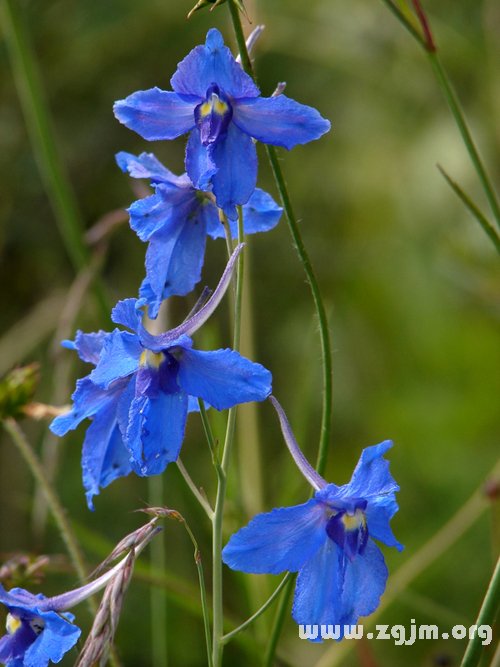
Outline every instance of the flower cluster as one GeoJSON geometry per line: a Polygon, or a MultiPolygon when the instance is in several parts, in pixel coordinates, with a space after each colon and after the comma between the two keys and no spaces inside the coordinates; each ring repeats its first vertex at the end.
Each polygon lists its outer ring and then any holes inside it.
{"type": "MultiPolygon", "coordinates": [[[[230,349],[203,351],[194,349],[192,335],[208,320],[227,290],[243,243],[234,249],[219,284],[207,302],[176,328],[156,336],[142,324],[145,311],[154,319],[166,297],[189,294],[201,279],[207,235],[215,239],[225,236],[229,245],[242,235],[272,230],[283,212],[270,195],[257,188],[256,141],[288,148],[320,138],[331,126],[316,110],[279,94],[265,98],[225,45],[219,30],[209,30],[205,44],[195,47],[179,65],[171,80],[172,91],[155,88],[134,93],[114,105],[117,119],[147,140],[171,140],[188,133],[184,174],[176,176],[151,153],[117,153],[117,165],[133,178],[147,179],[155,192],[129,206],[130,227],[147,246],[145,263],[146,273],[136,298],[121,300],[112,311],[111,320],[122,327],[109,332],[77,333],[74,341],[63,343],[95,368],[77,383],[71,411],[56,418],[50,427],[60,437],[89,417],[92,421],[84,439],[82,455],[83,482],[89,507],[93,510],[93,497],[114,480],[133,472],[141,476],[158,474],[179,457],[188,413],[197,409],[201,400],[218,411],[271,396],[271,372],[230,349]]],[[[231,568],[251,573],[298,572],[292,617],[300,624],[351,624],[375,610],[385,587],[387,571],[382,554],[373,539],[401,549],[388,524],[397,509],[394,493],[398,490],[383,456],[391,445],[390,441],[365,449],[349,483],[341,487],[328,483],[304,460],[281,406],[271,397],[279,416],[285,440],[296,463],[316,492],[305,504],[260,514],[229,539],[222,558],[231,568]]],[[[13,628],[21,628],[0,642],[0,659],[15,667],[57,661],[75,642],[79,633],[68,616],[59,616],[24,591],[12,592],[0,598],[11,610],[13,628]],[[54,632],[68,639],[50,642],[54,632]],[[59,647],[51,653],[43,647],[48,644],[59,647]]]]}
{"type": "Polygon", "coordinates": [[[160,473],[179,456],[188,412],[197,408],[199,398],[220,411],[248,401],[262,401],[271,393],[271,374],[265,368],[242,357],[235,351],[226,349],[207,352],[194,350],[191,336],[215,309],[228,286],[240,246],[236,249],[217,288],[207,304],[179,327],[158,336],[151,335],[142,324],[143,307],[147,307],[149,316],[156,319],[163,300],[170,296],[188,294],[200,280],[207,236],[237,238],[237,206],[241,206],[244,234],[268,231],[278,223],[282,210],[269,195],[256,187],[257,165],[254,139],[288,148],[318,138],[331,126],[316,110],[281,96],[264,98],[224,44],[221,34],[214,28],[208,32],[205,45],[196,47],[179,65],[171,81],[173,92],[154,89],[136,92],[115,104],[116,118],[148,140],[172,139],[189,132],[186,154],[186,173],[176,176],[150,152],[135,156],[121,151],[116,157],[119,167],[134,178],[148,179],[155,193],[133,203],[129,209],[131,227],[148,246],[145,259],[146,274],[139,291],[139,299],[127,299],[118,303],[111,315],[113,322],[131,329],[87,334],[78,332],[74,341],[65,341],[65,346],[76,351],[82,360],[96,366],[91,373],[77,382],[72,411],[55,419],[50,428],[60,437],[89,417],[92,421],[84,439],[82,457],[83,482],[90,509],[100,488],[133,471],[141,477],[160,473]]]}

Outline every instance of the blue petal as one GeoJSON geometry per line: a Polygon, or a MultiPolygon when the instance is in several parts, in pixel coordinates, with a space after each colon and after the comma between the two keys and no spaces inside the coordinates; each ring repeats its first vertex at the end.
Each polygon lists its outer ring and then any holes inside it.
{"type": "Polygon", "coordinates": [[[138,299],[132,298],[126,298],[128,299],[121,300],[115,305],[111,313],[111,318],[114,323],[122,325],[129,328],[134,332],[137,332],[140,328],[142,321],[142,313],[138,307],[139,305],[138,299]]]}
{"type": "Polygon", "coordinates": [[[388,571],[382,553],[373,541],[369,540],[365,550],[346,566],[342,595],[342,616],[339,623],[352,625],[358,623],[359,617],[367,616],[373,613],[379,605],[381,597],[385,589],[388,576],[388,571]]]}
{"type": "Polygon", "coordinates": [[[87,430],[82,449],[82,472],[88,507],[93,510],[93,496],[99,494],[99,489],[107,486],[117,478],[128,475],[131,471],[128,452],[124,444],[122,435],[118,425],[117,414],[118,406],[122,393],[115,395],[114,400],[106,408],[95,415],[92,423],[87,430]]]}
{"type": "Polygon", "coordinates": [[[373,538],[378,540],[390,547],[396,547],[398,551],[402,551],[404,547],[396,539],[389,524],[390,520],[398,510],[398,505],[392,493],[388,495],[370,499],[366,511],[366,515],[369,535],[373,538]]]}
{"type": "Polygon", "coordinates": [[[76,389],[72,396],[73,407],[70,412],[57,417],[53,421],[50,425],[51,432],[59,436],[63,436],[70,430],[74,429],[85,419],[94,415],[103,410],[114,401],[116,396],[122,392],[125,386],[123,381],[117,382],[113,387],[106,389],[96,386],[88,376],[77,381],[76,385],[76,389]]]}
{"type": "MultiPolygon", "coordinates": [[[[268,193],[258,188],[256,188],[248,201],[243,207],[244,234],[251,234],[268,231],[275,227],[279,221],[282,214],[283,210],[268,193]]],[[[209,221],[208,234],[213,238],[225,238],[224,228],[218,217],[216,207],[214,206],[214,213],[206,217],[209,221]]],[[[232,237],[238,238],[237,221],[229,220],[232,237]]],[[[205,206],[206,210],[210,207],[205,206]]]]}
{"type": "Polygon", "coordinates": [[[146,140],[164,140],[173,139],[191,130],[195,126],[194,109],[199,102],[198,98],[180,97],[175,92],[164,91],[156,87],[143,91],[138,91],[130,95],[124,100],[117,101],[114,105],[114,113],[117,119],[127,127],[136,132],[146,140]]]}
{"type": "Polygon", "coordinates": [[[306,564],[301,570],[297,579],[292,615],[297,623],[303,625],[353,625],[358,623],[359,617],[371,614],[378,606],[386,584],[388,574],[382,554],[376,545],[370,539],[364,552],[351,561],[346,560],[338,546],[330,539],[306,564]]]}
{"type": "Polygon", "coordinates": [[[126,437],[126,443],[132,458],[131,463],[134,470],[139,476],[146,476],[163,473],[168,463],[177,461],[184,435],[188,404],[188,398],[184,392],[170,393],[159,392],[158,396],[151,399],[144,395],[136,397],[132,403],[130,410],[130,419],[126,437]]]}
{"type": "Polygon", "coordinates": [[[380,444],[365,448],[354,471],[350,482],[341,488],[342,492],[354,497],[369,499],[384,494],[395,493],[399,488],[389,471],[389,462],[383,458],[384,453],[393,446],[391,441],[385,441],[380,444]]]}
{"type": "Polygon", "coordinates": [[[158,160],[154,154],[142,152],[138,157],[123,151],[116,154],[115,158],[119,167],[133,178],[141,178],[148,179],[153,183],[164,183],[179,187],[185,187],[189,185],[185,175],[177,176],[168,169],[158,160]]]}
{"type": "Polygon", "coordinates": [[[261,365],[250,361],[236,352],[229,349],[213,351],[199,351],[191,349],[179,348],[178,354],[174,353],[179,362],[178,382],[187,393],[207,401],[218,410],[227,409],[237,404],[253,401],[262,401],[270,395],[272,378],[271,373],[261,365]]]}
{"type": "Polygon", "coordinates": [[[179,64],[177,70],[171,80],[172,88],[178,93],[184,95],[194,95],[204,99],[211,84],[217,84],[224,92],[232,97],[255,97],[261,93],[250,76],[245,73],[239,64],[235,60],[231,52],[224,44],[222,36],[218,30],[212,28],[207,34],[205,46],[196,46],[179,64]]]}
{"type": "MultiPolygon", "coordinates": [[[[213,202],[208,199],[204,199],[200,207],[200,215],[204,218],[208,235],[213,239],[220,238],[225,238],[225,233],[224,226],[220,219],[217,207],[213,202]]],[[[231,224],[231,230],[232,228],[232,222],[231,224]]],[[[237,229],[237,224],[235,226],[237,229]]]]}
{"type": "Polygon", "coordinates": [[[201,271],[204,259],[206,240],[206,225],[203,217],[196,214],[179,222],[177,229],[154,235],[151,239],[146,254],[146,277],[141,286],[140,295],[148,301],[150,317],[155,318],[164,299],[172,295],[185,295],[192,291],[201,278],[201,271]]]}
{"type": "Polygon", "coordinates": [[[319,138],[330,129],[330,123],[320,115],[317,110],[309,106],[303,105],[283,95],[279,95],[275,97],[241,100],[233,105],[233,121],[242,131],[264,143],[280,146],[290,149],[298,144],[304,144],[319,138]]]}
{"type": "Polygon", "coordinates": [[[76,350],[83,361],[97,365],[107,332],[100,330],[99,332],[86,334],[80,331],[77,331],[74,342],[72,341],[63,341],[63,346],[67,348],[76,350]]]}
{"type": "Polygon", "coordinates": [[[63,657],[76,643],[81,633],[79,628],[66,620],[60,615],[55,612],[51,611],[42,613],[42,617],[45,623],[45,627],[36,640],[27,650],[24,659],[24,667],[46,667],[50,661],[56,663],[60,662],[63,657]]]}
{"type": "Polygon", "coordinates": [[[325,529],[324,507],[313,498],[301,505],[275,509],[268,513],[260,514],[253,518],[250,523],[232,536],[222,552],[223,561],[233,569],[249,573],[259,574],[263,573],[278,574],[285,571],[298,571],[314,554],[328,538],[325,529]]]}
{"type": "Polygon", "coordinates": [[[316,551],[300,571],[297,580],[292,611],[292,617],[298,624],[305,625],[338,624],[343,614],[342,600],[343,570],[341,563],[341,552],[338,546],[330,539],[326,539],[322,547],[316,551]]]}
{"type": "Polygon", "coordinates": [[[162,230],[164,227],[169,225],[172,216],[175,210],[170,203],[166,202],[164,198],[159,193],[143,198],[135,202],[129,207],[128,212],[130,216],[130,227],[134,231],[143,242],[149,241],[152,235],[162,230]]]}
{"type": "Polygon", "coordinates": [[[196,127],[190,134],[186,147],[185,158],[185,164],[187,173],[195,188],[199,190],[206,191],[211,188],[211,179],[218,170],[212,157],[213,145],[205,147],[201,142],[200,130],[196,127]]]}
{"type": "Polygon", "coordinates": [[[213,159],[218,171],[213,175],[211,180],[214,194],[216,198],[217,205],[222,208],[230,220],[237,219],[236,205],[246,204],[255,188],[257,177],[257,156],[255,146],[250,136],[240,131],[232,122],[228,128],[227,135],[213,146],[213,159]]]}
{"type": "Polygon", "coordinates": [[[96,384],[106,389],[113,382],[119,378],[125,377],[135,372],[138,368],[140,356],[143,350],[142,346],[137,335],[115,329],[106,338],[99,362],[96,367],[89,375],[90,379],[96,384]]]}

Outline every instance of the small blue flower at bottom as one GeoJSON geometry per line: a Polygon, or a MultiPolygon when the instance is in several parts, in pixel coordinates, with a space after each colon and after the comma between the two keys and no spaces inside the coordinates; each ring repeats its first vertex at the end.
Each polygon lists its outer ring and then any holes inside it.
{"type": "Polygon", "coordinates": [[[307,463],[296,443],[285,415],[276,400],[271,398],[279,415],[285,440],[298,466],[316,490],[314,496],[306,503],[257,515],[250,523],[232,536],[223,551],[223,561],[232,569],[255,574],[263,573],[278,574],[286,571],[298,572],[292,615],[299,625],[335,625],[340,627],[357,624],[359,617],[369,615],[375,611],[385,589],[388,573],[383,556],[374,539],[401,550],[402,546],[394,537],[389,522],[398,509],[394,494],[399,488],[389,471],[389,463],[382,456],[393,445],[389,440],[368,448],[363,451],[349,483],[340,487],[326,482],[307,463]]]}
{"type": "Polygon", "coordinates": [[[7,605],[8,613],[6,623],[7,634],[0,638],[0,663],[9,667],[46,667],[50,662],[59,663],[63,657],[76,643],[81,633],[80,629],[72,623],[74,616],[68,613],[63,615],[54,610],[46,610],[43,606],[47,598],[41,594],[34,595],[20,588],[15,588],[7,593],[0,584],[0,603],[7,605]]]}
{"type": "MultiPolygon", "coordinates": [[[[129,153],[121,152],[115,156],[119,167],[135,178],[148,178],[156,193],[134,202],[129,209],[131,227],[143,242],[148,242],[146,257],[146,276],[140,288],[140,297],[145,298],[148,304],[150,317],[156,318],[162,301],[172,295],[185,295],[191,292],[200,280],[205,253],[206,237],[220,238],[226,235],[212,194],[195,189],[187,175],[175,176],[152,153],[143,153],[137,157],[129,153]]],[[[266,191],[256,189],[243,207],[244,233],[249,234],[268,231],[277,225],[283,211],[266,191]]],[[[238,238],[236,221],[229,221],[232,238],[238,238]]]]}
{"type": "MultiPolygon", "coordinates": [[[[130,563],[127,555],[113,567],[96,579],[76,589],[49,598],[41,594],[34,594],[21,588],[14,588],[7,592],[0,583],[0,603],[7,607],[6,630],[7,634],[0,638],[0,664],[10,667],[47,667],[49,662],[59,663],[67,652],[74,647],[81,634],[80,628],[73,623],[75,616],[67,611],[103,588],[115,578],[130,563]]],[[[146,539],[136,544],[136,556],[141,551],[154,533],[150,532],[146,539]]]]}
{"type": "Polygon", "coordinates": [[[226,290],[242,244],[234,252],[218,286],[209,300],[198,312],[174,329],[156,336],[148,332],[142,324],[141,302],[135,299],[120,301],[111,313],[113,321],[129,328],[134,333],[118,330],[88,334],[78,332],[75,341],[65,341],[66,346],[76,350],[83,360],[95,364],[95,369],[87,376],[78,380],[71,411],[56,418],[49,427],[59,437],[75,428],[87,417],[93,420],[85,437],[82,453],[83,480],[89,507],[93,510],[92,497],[114,480],[133,471],[140,476],[160,474],[168,464],[177,460],[183,440],[187,415],[193,401],[199,398],[220,411],[245,402],[265,400],[271,391],[271,373],[260,364],[252,362],[233,350],[200,351],[193,349],[190,336],[204,323],[216,308],[226,290]]]}

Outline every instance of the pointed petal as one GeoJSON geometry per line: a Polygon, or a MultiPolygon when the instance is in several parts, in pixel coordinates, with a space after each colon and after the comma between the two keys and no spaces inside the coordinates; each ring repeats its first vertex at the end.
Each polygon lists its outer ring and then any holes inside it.
{"type": "Polygon", "coordinates": [[[353,497],[364,498],[368,500],[373,497],[398,491],[399,487],[392,476],[389,471],[389,461],[383,458],[384,453],[394,445],[391,441],[385,441],[380,444],[365,448],[354,471],[350,483],[341,487],[341,491],[353,497]]]}
{"type": "Polygon", "coordinates": [[[101,330],[95,333],[84,333],[79,330],[76,334],[74,342],[66,340],[62,342],[64,348],[76,350],[81,359],[86,362],[97,365],[107,332],[101,330]]]}
{"type": "Polygon", "coordinates": [[[128,128],[136,132],[146,140],[166,140],[173,139],[189,131],[195,126],[194,109],[199,102],[198,98],[182,97],[173,92],[164,91],[156,87],[143,91],[138,91],[132,94],[125,99],[114,103],[114,113],[117,119],[128,128]]]}
{"type": "Polygon", "coordinates": [[[247,202],[243,207],[244,223],[244,229],[246,234],[250,234],[268,231],[277,225],[283,212],[283,208],[279,206],[269,194],[257,187],[247,202]]]}
{"type": "Polygon", "coordinates": [[[289,150],[298,144],[304,144],[319,138],[330,129],[330,123],[320,115],[317,110],[309,106],[301,104],[283,95],[279,95],[275,97],[239,100],[233,105],[233,121],[242,131],[264,143],[281,146],[289,150]]]}
{"type": "Polygon", "coordinates": [[[144,347],[155,352],[159,352],[171,346],[183,335],[190,335],[203,325],[213,313],[222,299],[229,285],[235,266],[238,257],[245,244],[240,244],[235,249],[229,261],[218,285],[210,298],[203,307],[179,326],[163,334],[156,336],[152,335],[141,326],[138,332],[141,341],[144,347]]]}
{"type": "Polygon", "coordinates": [[[205,45],[195,47],[179,64],[177,70],[171,80],[172,88],[178,93],[184,95],[195,95],[204,99],[211,84],[217,84],[224,92],[232,97],[255,97],[261,93],[253,81],[236,62],[230,50],[224,44],[221,33],[214,28],[208,31],[205,45]]]}
{"type": "Polygon", "coordinates": [[[242,131],[232,122],[228,128],[226,136],[213,145],[213,160],[217,167],[217,172],[213,175],[211,180],[214,194],[216,198],[217,205],[222,208],[229,219],[236,220],[237,216],[236,206],[247,203],[256,186],[257,174],[257,156],[255,146],[250,136],[242,131]]]}
{"type": "Polygon", "coordinates": [[[222,552],[223,561],[231,568],[239,571],[258,574],[263,573],[278,574],[285,571],[297,572],[315,553],[328,540],[325,529],[324,509],[314,498],[298,506],[274,509],[270,512],[257,515],[244,527],[232,536],[222,552]]]}
{"type": "Polygon", "coordinates": [[[121,300],[115,305],[111,313],[111,319],[115,324],[119,324],[128,327],[134,332],[138,330],[142,321],[142,314],[138,307],[138,299],[132,298],[126,298],[128,299],[121,300]]]}
{"type": "Polygon", "coordinates": [[[199,129],[195,128],[190,134],[186,145],[185,160],[186,171],[195,188],[199,190],[206,191],[211,189],[211,179],[218,170],[213,159],[212,154],[213,147],[210,145],[206,147],[201,143],[201,138],[199,129]]]}
{"type": "Polygon", "coordinates": [[[164,166],[156,157],[153,153],[148,153],[144,152],[137,156],[123,151],[116,154],[115,158],[118,165],[123,172],[128,173],[132,178],[148,179],[153,183],[164,183],[179,187],[185,187],[189,185],[185,175],[177,176],[164,166]]]}
{"type": "Polygon", "coordinates": [[[118,406],[122,393],[116,395],[113,401],[106,410],[102,410],[96,414],[91,424],[87,430],[82,449],[82,470],[83,482],[86,493],[87,502],[89,509],[93,510],[93,496],[99,494],[100,488],[104,488],[117,478],[128,475],[131,471],[128,452],[126,448],[118,425],[117,416],[118,406]]]}
{"type": "Polygon", "coordinates": [[[112,404],[116,395],[120,394],[123,390],[126,382],[118,381],[114,386],[107,389],[96,386],[88,376],[77,381],[76,385],[76,389],[72,396],[73,407],[71,411],[55,418],[50,425],[50,430],[56,435],[61,436],[65,435],[68,431],[74,429],[85,419],[93,416],[100,411],[106,409],[108,405],[112,404]]]}
{"type": "Polygon", "coordinates": [[[389,524],[390,520],[398,510],[398,505],[393,494],[371,498],[366,509],[366,515],[369,535],[373,538],[378,540],[390,547],[395,547],[399,552],[404,549],[403,545],[397,541],[389,524]]]}
{"type": "Polygon", "coordinates": [[[132,457],[131,462],[133,469],[138,475],[147,476],[162,473],[169,463],[177,460],[183,439],[187,414],[188,400],[187,395],[183,392],[167,394],[160,391],[157,396],[151,399],[143,395],[135,398],[130,408],[130,419],[126,437],[126,443],[132,457]]]}
{"type": "Polygon", "coordinates": [[[179,362],[178,383],[190,395],[199,397],[207,401],[218,410],[226,409],[241,403],[264,400],[270,394],[272,378],[271,373],[261,365],[250,361],[235,351],[229,349],[210,351],[189,350],[180,348],[178,354],[174,353],[179,362]]]}
{"type": "MultiPolygon", "coordinates": [[[[88,377],[95,383],[105,389],[118,378],[122,378],[132,374],[137,370],[140,356],[143,350],[138,335],[116,329],[106,337],[100,359],[96,367],[88,377]]],[[[113,312],[114,314],[119,305],[119,303],[113,312]]]]}

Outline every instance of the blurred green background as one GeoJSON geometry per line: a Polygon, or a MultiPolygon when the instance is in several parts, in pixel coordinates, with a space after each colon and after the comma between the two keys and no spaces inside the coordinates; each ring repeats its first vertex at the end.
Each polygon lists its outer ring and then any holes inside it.
{"type": "MultiPolygon", "coordinates": [[[[319,142],[279,153],[305,241],[315,267],[330,318],[334,358],[334,416],[327,479],[346,483],[363,447],[392,438],[391,470],[401,486],[399,511],[392,524],[406,551],[386,554],[391,573],[412,558],[419,564],[418,551],[483,483],[498,457],[500,365],[497,255],[487,238],[435,168],[439,162],[486,211],[487,207],[452,119],[423,52],[380,2],[365,0],[258,0],[246,3],[251,22],[267,25],[256,50],[256,68],[262,93],[270,96],[278,81],[287,81],[287,95],[317,108],[332,121],[333,131],[319,142]]],[[[183,0],[26,0],[18,4],[32,42],[52,116],[60,152],[87,228],[138,198],[114,161],[115,152],[153,150],[175,173],[183,171],[184,139],[150,145],[122,126],[112,116],[112,103],[136,90],[156,85],[167,89],[177,63],[215,24],[234,47],[226,6],[185,19],[191,3],[183,0]]],[[[67,293],[75,278],[42,181],[20,104],[3,31],[0,40],[0,284],[2,288],[0,371],[30,360],[42,364],[37,401],[67,404],[76,378],[88,371],[69,352],[58,350],[58,337],[112,326],[101,317],[91,294],[67,293]]],[[[275,390],[309,459],[315,459],[321,408],[320,352],[313,306],[284,221],[270,234],[249,239],[251,308],[245,312],[246,352],[273,371],[275,390]]],[[[46,459],[58,455],[56,486],[78,532],[90,565],[96,565],[120,538],[143,521],[133,510],[144,506],[153,491],[185,515],[200,542],[206,577],[210,581],[210,528],[173,465],[166,473],[163,492],[135,476],[117,481],[96,499],[96,513],[87,511],[80,479],[79,455],[84,426],[61,442],[47,439],[47,424],[24,421],[23,426],[32,444],[46,459]]],[[[500,8],[496,0],[428,0],[427,7],[439,48],[494,181],[499,182],[500,47],[498,40],[500,8]]],[[[499,545],[498,510],[489,507],[458,540],[406,587],[378,619],[383,623],[437,623],[446,631],[456,623],[473,624],[499,545]]],[[[230,490],[226,524],[228,532],[241,526],[256,510],[303,501],[309,492],[286,453],[272,407],[244,410],[230,490]]],[[[163,534],[169,575],[154,579],[160,591],[165,583],[169,665],[183,667],[204,665],[204,641],[191,545],[179,524],[171,523],[163,534]]],[[[65,552],[52,522],[45,529],[30,473],[5,433],[0,434],[0,562],[19,551],[51,555],[65,552]]],[[[312,645],[298,639],[296,625],[288,618],[279,654],[286,665],[314,666],[327,650],[323,665],[458,665],[465,646],[464,641],[420,641],[410,648],[389,642],[312,645]]],[[[147,551],[129,593],[116,638],[123,665],[161,667],[152,656],[147,551]]],[[[110,303],[136,293],[143,276],[144,246],[122,221],[109,236],[100,270],[110,303]]],[[[275,580],[227,574],[227,609],[236,621],[245,619],[272,589],[275,580]]],[[[192,416],[182,456],[194,479],[213,498],[215,480],[198,420],[192,416]]],[[[230,344],[227,313],[225,307],[196,338],[199,347],[230,344]]],[[[203,282],[214,287],[225,261],[225,243],[210,241],[203,282]]],[[[69,565],[50,573],[42,588],[46,595],[77,584],[69,565]]],[[[227,646],[226,665],[258,665],[260,659],[235,642],[227,646]]],[[[259,185],[278,197],[263,151],[260,155],[259,185]]],[[[194,302],[173,298],[169,318],[177,324],[194,302]]],[[[265,643],[274,609],[255,628],[257,640],[265,643]]],[[[222,438],[224,420],[212,414],[215,432],[222,438]]],[[[77,615],[85,629],[90,622],[84,606],[77,615]]]]}

